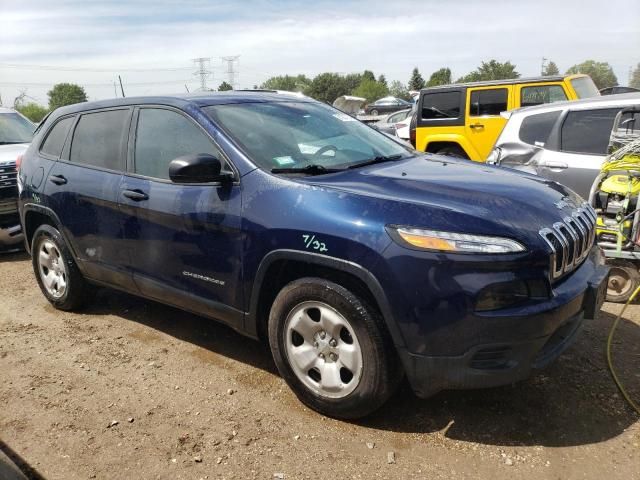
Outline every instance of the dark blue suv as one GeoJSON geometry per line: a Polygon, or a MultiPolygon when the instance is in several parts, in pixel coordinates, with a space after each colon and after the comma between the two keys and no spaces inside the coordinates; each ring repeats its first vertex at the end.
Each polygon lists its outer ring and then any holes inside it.
{"type": "Polygon", "coordinates": [[[93,285],[108,286],[216,319],[251,337],[268,341],[280,374],[305,404],[327,415],[342,418],[362,417],[382,405],[405,375],[416,393],[423,398],[444,389],[488,387],[514,382],[552,361],[571,343],[585,318],[593,318],[601,306],[607,273],[594,246],[594,211],[572,192],[559,184],[497,167],[418,153],[325,104],[287,94],[235,92],[197,96],[132,98],[79,104],[55,110],[39,129],[19,168],[20,214],[37,281],[48,300],[63,311],[80,307],[93,285]]]}

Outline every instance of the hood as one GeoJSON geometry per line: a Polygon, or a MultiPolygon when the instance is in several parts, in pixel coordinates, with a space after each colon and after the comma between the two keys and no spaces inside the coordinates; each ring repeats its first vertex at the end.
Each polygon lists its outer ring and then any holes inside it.
{"type": "Polygon", "coordinates": [[[549,226],[568,215],[584,201],[579,196],[560,184],[538,177],[507,169],[464,160],[459,160],[436,156],[418,156],[404,160],[379,164],[334,174],[305,178],[306,182],[352,194],[369,196],[386,201],[385,210],[389,212],[386,222],[413,226],[489,235],[507,235],[517,239],[530,240],[543,227],[549,226]]]}
{"type": "Polygon", "coordinates": [[[358,113],[367,99],[359,97],[344,95],[337,98],[333,103],[333,107],[346,113],[354,115],[358,113]]]}
{"type": "Polygon", "coordinates": [[[11,162],[15,162],[18,156],[26,151],[29,145],[25,143],[23,144],[18,144],[0,145],[0,163],[11,162]]]}

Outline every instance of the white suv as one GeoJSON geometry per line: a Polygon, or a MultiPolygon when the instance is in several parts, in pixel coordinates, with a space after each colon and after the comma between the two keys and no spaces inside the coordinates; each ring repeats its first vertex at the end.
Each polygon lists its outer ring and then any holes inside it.
{"type": "Polygon", "coordinates": [[[502,114],[509,119],[488,158],[487,162],[536,174],[567,186],[583,197],[588,198],[591,187],[606,155],[614,119],[619,111],[625,108],[640,105],[640,93],[628,93],[564,102],[560,102],[515,110],[502,114]]]}

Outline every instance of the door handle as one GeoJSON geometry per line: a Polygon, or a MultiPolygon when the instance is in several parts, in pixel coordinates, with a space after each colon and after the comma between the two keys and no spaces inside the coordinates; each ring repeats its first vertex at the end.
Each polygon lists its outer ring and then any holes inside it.
{"type": "Polygon", "coordinates": [[[67,179],[62,175],[50,175],[49,180],[53,183],[57,185],[63,185],[67,183],[67,179]]]}
{"type": "Polygon", "coordinates": [[[470,126],[471,129],[483,129],[485,125],[478,123],[471,125],[470,126]]]}
{"type": "Polygon", "coordinates": [[[568,164],[564,162],[551,160],[547,160],[540,163],[539,164],[540,167],[543,167],[558,170],[563,170],[568,168],[568,164]]]}
{"type": "Polygon", "coordinates": [[[122,192],[123,196],[135,201],[141,201],[146,200],[150,197],[147,194],[140,190],[136,189],[137,190],[125,190],[122,192]]]}

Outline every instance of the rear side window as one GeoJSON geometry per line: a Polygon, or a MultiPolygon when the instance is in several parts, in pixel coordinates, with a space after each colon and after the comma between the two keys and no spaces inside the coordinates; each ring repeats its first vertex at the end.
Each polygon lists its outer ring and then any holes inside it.
{"type": "Polygon", "coordinates": [[[58,158],[60,157],[68,132],[75,118],[73,117],[68,117],[58,121],[53,127],[52,127],[42,145],[41,150],[42,153],[58,158]]]}
{"type": "Polygon", "coordinates": [[[123,152],[127,137],[128,129],[129,109],[122,109],[86,114],[82,115],[75,129],[71,146],[70,161],[76,163],[89,165],[112,170],[124,170],[123,152]]]}
{"type": "Polygon", "coordinates": [[[607,149],[613,124],[615,118],[620,109],[604,109],[569,112],[562,127],[561,138],[561,151],[599,155],[603,155],[607,153],[607,149]]]}
{"type": "Polygon", "coordinates": [[[422,119],[452,119],[460,117],[460,92],[458,91],[451,92],[429,93],[422,96],[422,119]]]}
{"type": "Polygon", "coordinates": [[[503,111],[507,110],[508,91],[505,87],[498,89],[476,90],[471,92],[469,111],[470,116],[498,116],[503,111]]]}
{"type": "Polygon", "coordinates": [[[550,112],[532,115],[528,116],[524,118],[520,127],[519,134],[520,140],[528,144],[543,147],[546,142],[557,119],[559,118],[561,111],[556,111],[554,112],[550,112]]]}
{"type": "Polygon", "coordinates": [[[220,152],[206,135],[195,123],[179,113],[170,110],[154,108],[142,108],[139,112],[135,145],[134,170],[136,174],[162,179],[169,179],[168,171],[170,162],[176,158],[189,154],[208,153],[223,161],[223,157],[220,152]]]}
{"type": "Polygon", "coordinates": [[[541,104],[545,104],[553,102],[567,100],[567,97],[562,86],[558,85],[543,85],[539,86],[522,87],[521,91],[521,97],[520,102],[522,107],[532,106],[541,104]]]}

